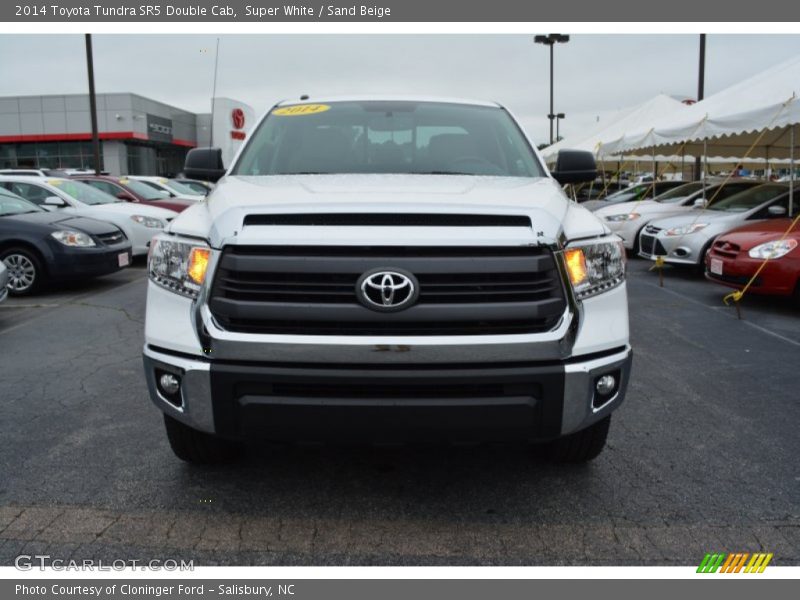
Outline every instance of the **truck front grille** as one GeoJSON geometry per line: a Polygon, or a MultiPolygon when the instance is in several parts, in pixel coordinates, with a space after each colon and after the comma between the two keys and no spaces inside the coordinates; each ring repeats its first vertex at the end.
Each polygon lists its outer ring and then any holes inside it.
{"type": "Polygon", "coordinates": [[[321,247],[231,246],[223,251],[210,293],[209,306],[217,322],[225,329],[245,333],[272,333],[318,335],[480,335],[543,332],[555,328],[566,307],[563,285],[552,253],[547,249],[532,247],[321,247]],[[358,301],[356,288],[359,277],[366,271],[378,269],[401,269],[414,274],[419,281],[419,298],[413,306],[400,312],[386,313],[369,310],[358,301]]]}

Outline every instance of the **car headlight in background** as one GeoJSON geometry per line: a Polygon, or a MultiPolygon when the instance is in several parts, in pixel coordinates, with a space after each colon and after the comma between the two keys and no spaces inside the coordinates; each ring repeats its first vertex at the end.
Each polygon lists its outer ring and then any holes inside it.
{"type": "Polygon", "coordinates": [[[570,282],[578,299],[584,299],[609,290],[621,284],[625,278],[626,262],[624,246],[621,241],[616,239],[605,241],[589,241],[573,244],[565,249],[564,254],[570,282]]]}
{"type": "Polygon", "coordinates": [[[760,259],[772,259],[781,258],[796,248],[798,244],[797,240],[793,239],[785,239],[783,240],[776,240],[759,245],[751,249],[748,254],[751,258],[760,259]]]}
{"type": "Polygon", "coordinates": [[[93,247],[96,245],[93,239],[88,235],[84,233],[72,230],[62,230],[51,233],[51,236],[65,246],[76,247],[93,247]]]}
{"type": "Polygon", "coordinates": [[[642,216],[638,213],[625,213],[623,214],[618,214],[606,216],[605,219],[608,222],[624,222],[634,220],[642,216]]]}
{"type": "Polygon", "coordinates": [[[680,236],[692,234],[703,229],[708,226],[708,223],[693,223],[691,224],[677,227],[666,230],[665,235],[670,236],[680,236]]]}
{"type": "Polygon", "coordinates": [[[165,228],[165,223],[158,219],[141,215],[132,215],[130,219],[139,224],[144,226],[148,228],[161,229],[165,228]]]}
{"type": "Polygon", "coordinates": [[[149,278],[155,283],[173,292],[192,298],[196,298],[205,279],[211,250],[206,246],[194,243],[177,241],[156,237],[151,243],[148,265],[149,278]]]}

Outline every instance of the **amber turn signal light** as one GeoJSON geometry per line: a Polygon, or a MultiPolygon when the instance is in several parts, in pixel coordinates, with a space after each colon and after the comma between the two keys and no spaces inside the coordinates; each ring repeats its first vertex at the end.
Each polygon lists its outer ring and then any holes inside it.
{"type": "Polygon", "coordinates": [[[190,279],[196,284],[201,285],[204,281],[209,262],[210,250],[206,248],[200,248],[196,247],[191,250],[189,257],[188,268],[187,272],[190,279]]]}

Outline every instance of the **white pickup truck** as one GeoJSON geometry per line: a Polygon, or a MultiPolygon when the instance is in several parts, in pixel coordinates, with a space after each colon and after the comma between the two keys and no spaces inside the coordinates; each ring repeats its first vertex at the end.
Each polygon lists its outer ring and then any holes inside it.
{"type": "Polygon", "coordinates": [[[186,176],[219,182],[206,201],[184,210],[151,245],[143,364],[152,401],[164,412],[168,438],[177,457],[194,463],[215,462],[232,458],[247,439],[386,442],[516,440],[541,444],[553,461],[580,462],[595,458],[605,446],[611,415],[624,398],[631,368],[624,253],[621,242],[599,219],[567,198],[561,185],[594,179],[595,159],[586,152],[563,151],[552,174],[509,111],[494,103],[451,99],[356,97],[291,101],[278,104],[261,119],[229,168],[223,167],[219,149],[195,149],[186,157],[186,176]]]}

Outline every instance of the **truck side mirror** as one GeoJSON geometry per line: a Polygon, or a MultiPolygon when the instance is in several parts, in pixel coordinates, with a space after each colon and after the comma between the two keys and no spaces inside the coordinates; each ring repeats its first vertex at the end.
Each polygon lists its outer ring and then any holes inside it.
{"type": "Polygon", "coordinates": [[[552,176],[562,185],[567,184],[590,182],[595,180],[597,176],[597,169],[594,156],[591,152],[575,150],[563,150],[558,153],[555,168],[552,172],[552,176]]]}
{"type": "Polygon", "coordinates": [[[221,150],[220,148],[196,148],[189,151],[186,156],[184,167],[184,173],[187,178],[212,181],[215,182],[224,176],[226,170],[223,164],[221,150]]]}

